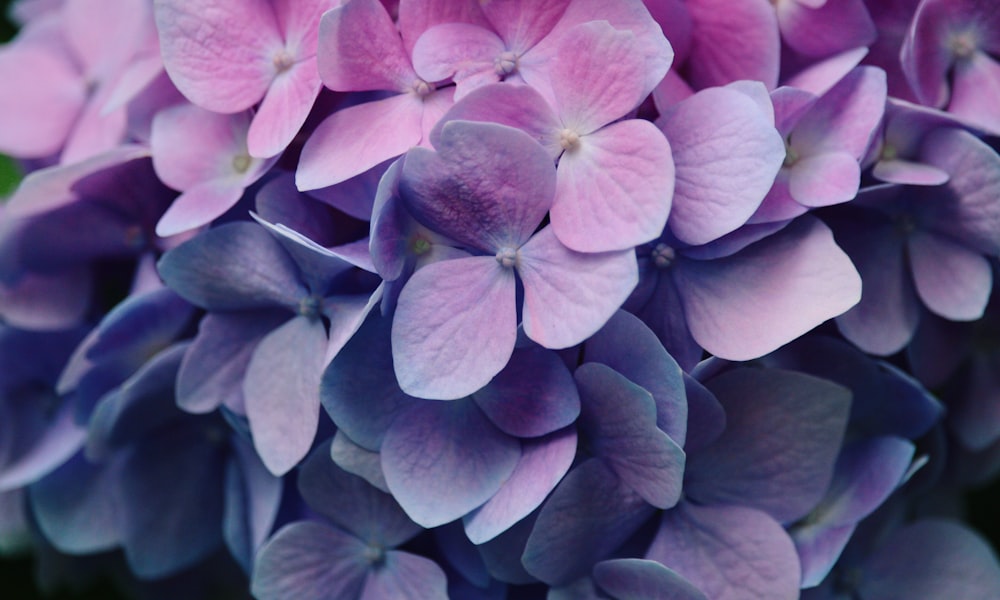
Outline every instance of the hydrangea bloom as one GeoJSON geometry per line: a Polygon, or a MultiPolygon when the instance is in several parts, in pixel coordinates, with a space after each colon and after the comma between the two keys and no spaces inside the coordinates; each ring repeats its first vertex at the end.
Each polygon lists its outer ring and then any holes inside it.
{"type": "Polygon", "coordinates": [[[49,589],[90,574],[116,577],[135,597],[257,600],[587,598],[927,600],[1000,597],[1000,560],[959,511],[965,491],[1000,477],[1000,411],[993,276],[1000,253],[1000,160],[997,149],[999,12],[986,0],[307,0],[19,0],[11,12],[22,32],[0,51],[0,147],[27,175],[0,211],[0,548],[34,551],[49,589]]]}

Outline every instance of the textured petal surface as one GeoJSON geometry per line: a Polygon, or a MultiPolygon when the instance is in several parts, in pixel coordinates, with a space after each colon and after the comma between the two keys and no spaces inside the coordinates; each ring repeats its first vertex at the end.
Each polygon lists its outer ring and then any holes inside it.
{"type": "Polygon", "coordinates": [[[413,49],[413,67],[419,76],[428,81],[441,81],[452,77],[461,91],[459,95],[463,96],[477,87],[499,79],[494,66],[494,60],[506,50],[504,42],[491,30],[477,25],[453,22],[440,24],[427,30],[417,41],[413,49]]]}
{"type": "Polygon", "coordinates": [[[693,22],[694,29],[688,63],[691,67],[689,79],[695,88],[723,85],[736,80],[746,79],[762,81],[770,90],[775,87],[778,81],[780,40],[777,20],[772,7],[750,0],[741,0],[734,2],[727,0],[696,0],[686,3],[693,22]]]}
{"type": "Polygon", "coordinates": [[[573,428],[567,428],[543,437],[522,441],[522,454],[517,466],[497,493],[484,504],[468,514],[463,518],[465,533],[473,544],[481,544],[493,539],[524,518],[539,506],[568,471],[576,455],[577,435],[573,428]]]}
{"type": "Polygon", "coordinates": [[[514,436],[525,438],[534,437],[550,433],[571,424],[577,417],[580,409],[579,396],[572,375],[556,353],[541,348],[533,347],[515,351],[507,365],[488,385],[473,394],[474,400],[488,417],[504,432],[514,436]]]}
{"type": "Polygon", "coordinates": [[[558,164],[556,193],[550,214],[554,231],[561,241],[572,249],[583,252],[602,252],[627,249],[659,237],[666,223],[674,190],[674,168],[670,145],[659,131],[650,122],[634,119],[612,124],[581,138],[578,147],[564,152],[558,164]]]}
{"type": "Polygon", "coordinates": [[[303,148],[296,175],[296,186],[303,191],[327,187],[344,181],[360,174],[385,161],[400,155],[421,141],[424,101],[412,94],[399,94],[388,98],[356,105],[336,111],[322,122],[310,136],[303,148]]]}
{"type": "Polygon", "coordinates": [[[438,564],[425,557],[398,551],[391,551],[386,554],[384,566],[371,572],[366,581],[360,600],[379,600],[385,598],[396,598],[410,600],[448,600],[446,575],[438,564]]]}
{"type": "Polygon", "coordinates": [[[390,90],[403,91],[416,82],[417,78],[392,19],[378,0],[351,0],[326,13],[320,21],[318,56],[319,73],[326,87],[338,91],[390,90]]]}
{"type": "Polygon", "coordinates": [[[494,257],[470,257],[433,263],[417,271],[400,293],[392,328],[392,353],[395,370],[400,387],[409,395],[437,399],[455,399],[471,394],[491,380],[507,363],[513,350],[517,331],[514,273],[499,266],[494,257]]]}
{"type": "Polygon", "coordinates": [[[598,562],[616,549],[655,512],[639,495],[621,483],[612,470],[601,459],[591,459],[582,463],[566,476],[543,507],[527,542],[522,559],[526,571],[551,585],[565,584],[586,574],[594,563],[598,562]]]}
{"type": "Polygon", "coordinates": [[[587,361],[605,364],[650,393],[656,405],[656,425],[669,435],[678,445],[684,445],[688,417],[682,371],[649,328],[635,316],[625,311],[618,311],[605,325],[586,342],[584,354],[587,361]]]}
{"type": "Polygon", "coordinates": [[[317,522],[301,521],[286,526],[276,533],[258,553],[253,571],[252,590],[254,597],[264,600],[283,600],[292,597],[304,600],[326,600],[331,597],[356,598],[360,594],[369,566],[364,557],[366,545],[360,540],[335,528],[317,522]]]}
{"type": "MultiPolygon", "coordinates": [[[[246,154],[246,135],[251,119],[250,112],[241,112],[229,115],[222,115],[188,104],[181,104],[159,112],[153,120],[150,143],[153,156],[153,164],[159,178],[170,187],[182,191],[204,182],[217,179],[230,178],[240,181],[242,172],[237,171],[235,157],[246,154]]],[[[249,161],[243,166],[250,167],[249,161]]]]}
{"type": "Polygon", "coordinates": [[[226,213],[231,208],[237,204],[244,192],[243,181],[231,180],[211,180],[194,185],[178,197],[157,223],[156,234],[161,237],[168,237],[204,226],[226,213]]]}
{"type": "Polygon", "coordinates": [[[267,0],[212,0],[208,3],[198,0],[156,0],[155,13],[165,68],[178,89],[195,104],[216,112],[229,113],[249,108],[263,97],[275,74],[274,55],[284,47],[272,7],[267,0]]]}
{"type": "Polygon", "coordinates": [[[692,583],[714,600],[734,600],[748,598],[767,598],[773,600],[793,600],[799,597],[799,563],[792,541],[777,522],[763,512],[740,506],[714,507],[698,506],[685,502],[665,515],[646,557],[664,564],[692,583]]]}
{"type": "Polygon", "coordinates": [[[450,121],[442,128],[434,152],[423,148],[415,149],[407,154],[399,184],[401,196],[417,220],[432,230],[471,247],[494,253],[503,249],[515,249],[525,243],[541,222],[550,206],[555,189],[555,171],[545,150],[526,133],[499,124],[465,121],[450,121]]]}
{"type": "Polygon", "coordinates": [[[849,415],[851,396],[849,390],[828,381],[789,371],[740,368],[711,379],[705,384],[719,400],[726,412],[726,429],[716,441],[691,456],[684,491],[693,499],[706,504],[738,504],[763,510],[782,523],[789,522],[804,516],[819,502],[830,483],[849,415]]]}
{"type": "Polygon", "coordinates": [[[790,1],[776,3],[777,14],[784,42],[797,51],[808,56],[827,56],[834,53],[872,44],[876,37],[875,26],[862,0],[848,0],[816,2],[816,6],[811,6],[806,2],[790,1]]]}
{"type": "Polygon", "coordinates": [[[315,437],[319,419],[319,388],[327,339],[322,321],[297,316],[263,338],[254,351],[247,368],[243,386],[247,414],[255,447],[269,470],[276,475],[283,475],[305,457],[315,437]]]}
{"type": "Polygon", "coordinates": [[[861,172],[860,167],[855,157],[845,152],[831,152],[802,158],[789,169],[789,193],[795,201],[808,207],[821,207],[851,201],[856,195],[860,186],[861,172]]]}
{"type": "Polygon", "coordinates": [[[579,343],[600,329],[628,297],[638,280],[638,270],[634,252],[630,250],[595,254],[585,254],[572,251],[561,244],[548,226],[534,236],[519,252],[518,272],[524,284],[523,327],[527,336],[547,348],[564,348],[579,343]]]}
{"type": "Polygon", "coordinates": [[[803,217],[779,232],[731,256],[711,261],[685,261],[678,263],[675,275],[691,332],[700,345],[717,356],[733,360],[745,360],[758,357],[785,344],[827,320],[842,314],[857,303],[861,294],[861,280],[851,261],[835,243],[829,229],[819,221],[809,217],[803,217]]]}
{"type": "Polygon", "coordinates": [[[247,134],[247,147],[251,156],[260,157],[269,157],[280,153],[289,145],[306,119],[321,88],[321,84],[314,59],[307,59],[276,76],[255,115],[247,134]]]}
{"type": "Polygon", "coordinates": [[[513,473],[522,453],[518,440],[500,432],[470,400],[449,403],[433,402],[419,402],[396,418],[386,435],[381,449],[383,470],[392,494],[411,518],[423,527],[435,527],[459,518],[489,500],[513,473]]]}
{"type": "Polygon", "coordinates": [[[907,248],[916,290],[924,304],[933,312],[947,319],[959,321],[968,321],[980,318],[985,310],[992,288],[992,271],[989,261],[978,253],[947,237],[932,233],[916,232],[908,239],[907,248]]]}
{"type": "Polygon", "coordinates": [[[298,279],[297,267],[289,256],[264,228],[252,223],[234,223],[208,231],[166,253],[158,263],[158,269],[165,282],[187,300],[208,310],[233,310],[268,307],[276,305],[295,306],[307,293],[298,279]]]}
{"type": "Polygon", "coordinates": [[[887,93],[885,75],[880,69],[865,66],[857,68],[847,75],[816,102],[798,123],[790,138],[790,145],[800,152],[812,154],[833,151],[846,152],[856,159],[861,159],[884,113],[887,93]]]}
{"type": "Polygon", "coordinates": [[[670,142],[675,169],[676,183],[669,229],[680,239],[691,244],[703,244],[733,231],[745,222],[760,204],[771,185],[785,157],[785,148],[779,133],[751,98],[735,90],[716,88],[702,91],[674,107],[662,120],[661,127],[670,142]]]}

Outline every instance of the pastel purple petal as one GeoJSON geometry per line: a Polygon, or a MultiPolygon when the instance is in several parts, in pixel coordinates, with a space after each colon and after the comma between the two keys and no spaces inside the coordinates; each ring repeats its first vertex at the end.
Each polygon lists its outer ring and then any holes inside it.
{"type": "Polygon", "coordinates": [[[378,452],[374,452],[366,449],[352,441],[342,430],[338,430],[334,437],[330,447],[330,457],[336,465],[347,472],[360,477],[376,488],[388,494],[389,490],[381,466],[381,457],[378,452]]]}
{"type": "Polygon", "coordinates": [[[726,422],[725,410],[714,394],[694,378],[685,373],[683,379],[687,398],[689,419],[688,434],[684,448],[688,454],[696,453],[719,438],[725,430],[726,422]]]}
{"type": "Polygon", "coordinates": [[[230,436],[230,445],[233,452],[232,467],[240,472],[241,484],[243,488],[244,516],[249,535],[248,540],[252,556],[269,537],[276,520],[284,492],[284,481],[272,475],[266,468],[255,451],[250,441],[241,437],[230,436]]]}
{"type": "Polygon", "coordinates": [[[847,152],[831,152],[802,158],[789,169],[789,192],[796,202],[809,207],[822,207],[847,202],[855,197],[860,186],[861,170],[856,158],[847,152]]]}
{"type": "Polygon", "coordinates": [[[780,40],[778,24],[773,7],[753,0],[694,0],[686,3],[693,22],[694,32],[687,63],[690,67],[689,80],[696,89],[722,85],[741,79],[757,80],[763,82],[768,89],[773,89],[778,82],[780,40]]]}
{"type": "Polygon", "coordinates": [[[390,598],[408,598],[424,600],[446,600],[449,598],[446,574],[434,561],[424,557],[400,551],[386,552],[384,565],[370,573],[366,580],[359,600],[380,600],[390,598]]]}
{"type": "Polygon", "coordinates": [[[550,32],[562,16],[571,0],[555,0],[543,3],[539,3],[532,0],[511,0],[504,2],[483,4],[483,10],[490,23],[494,26],[509,47],[521,53],[531,48],[550,32]]]}
{"type": "Polygon", "coordinates": [[[612,124],[582,137],[577,148],[562,153],[558,166],[556,192],[550,213],[553,229],[559,239],[570,248],[582,252],[604,252],[628,249],[657,238],[666,224],[674,189],[674,167],[669,143],[651,122],[635,119],[612,124]]]}
{"type": "Polygon", "coordinates": [[[566,428],[540,438],[522,441],[522,452],[520,460],[509,478],[489,501],[463,517],[465,533],[473,544],[481,544],[493,539],[524,518],[538,507],[562,479],[569,469],[576,455],[577,445],[577,432],[572,428],[566,428]]]}
{"type": "Polygon", "coordinates": [[[958,523],[941,519],[923,519],[898,530],[869,559],[859,591],[864,598],[878,598],[895,597],[923,600],[942,598],[961,598],[965,600],[987,600],[995,597],[1000,585],[1000,568],[995,554],[986,541],[977,534],[958,523]]]}
{"type": "Polygon", "coordinates": [[[395,25],[379,0],[350,0],[324,14],[320,22],[317,60],[320,78],[327,87],[336,91],[392,90],[397,91],[406,91],[418,81],[395,25]]]}
{"type": "Polygon", "coordinates": [[[976,52],[970,59],[958,61],[954,67],[954,79],[948,112],[994,135],[1000,134],[1000,110],[988,100],[1000,92],[1000,66],[995,59],[982,52],[976,52]]]}
{"type": "Polygon", "coordinates": [[[577,417],[580,409],[579,396],[571,374],[557,354],[542,348],[532,347],[514,351],[506,367],[487,385],[473,394],[473,398],[486,415],[504,432],[517,437],[528,438],[547,434],[571,424],[577,417]]]}
{"type": "Polygon", "coordinates": [[[298,472],[298,488],[303,498],[310,507],[344,530],[369,543],[385,547],[393,547],[403,544],[420,532],[421,528],[410,520],[390,495],[377,489],[360,477],[344,471],[331,460],[330,453],[326,445],[322,443],[304,462],[298,472]]]}
{"type": "Polygon", "coordinates": [[[401,196],[417,220],[434,232],[445,235],[467,246],[494,253],[503,249],[515,249],[525,243],[541,222],[550,206],[556,185],[555,169],[545,150],[526,133],[503,125],[468,121],[450,121],[443,127],[434,152],[425,148],[417,148],[407,154],[399,184],[401,196]]]}
{"type": "Polygon", "coordinates": [[[342,531],[321,523],[309,521],[299,521],[283,527],[261,548],[256,557],[251,588],[254,597],[263,600],[284,600],[291,598],[306,600],[327,600],[332,597],[341,598],[358,598],[370,567],[365,558],[366,543],[342,531]]]}
{"type": "Polygon", "coordinates": [[[776,3],[777,15],[783,39],[786,44],[798,52],[811,57],[827,56],[836,52],[869,45],[875,41],[876,33],[875,25],[869,15],[863,0],[847,0],[816,2],[816,6],[808,6],[806,2],[791,1],[776,3]]]}
{"type": "Polygon", "coordinates": [[[703,348],[720,357],[732,360],[747,360],[761,356],[796,338],[827,320],[842,314],[857,303],[861,295],[861,279],[847,255],[837,246],[829,229],[822,222],[810,217],[802,217],[779,232],[754,244],[731,256],[710,261],[683,261],[676,264],[675,275],[691,334],[703,348]]]}
{"type": "Polygon", "coordinates": [[[225,225],[205,232],[164,254],[157,265],[161,276],[168,285],[188,301],[209,310],[236,310],[280,306],[297,307],[299,299],[308,294],[299,281],[297,268],[291,258],[265,229],[254,223],[241,222],[225,225]]]}
{"type": "Polygon", "coordinates": [[[489,28],[489,24],[478,2],[474,0],[423,0],[419,2],[399,2],[397,21],[404,45],[408,52],[415,53],[415,47],[421,36],[438,24],[461,23],[470,23],[489,28]]]}
{"type": "Polygon", "coordinates": [[[928,229],[943,233],[986,255],[1000,255],[1000,241],[995,232],[996,223],[1000,221],[1000,205],[995,200],[1000,191],[1000,157],[984,142],[967,131],[953,128],[938,128],[925,138],[924,145],[928,149],[922,157],[923,161],[950,174],[951,178],[946,186],[947,199],[920,203],[915,208],[921,221],[928,229]]]}
{"type": "Polygon", "coordinates": [[[183,357],[178,374],[176,394],[178,406],[183,410],[194,413],[207,413],[224,404],[231,409],[243,406],[242,381],[252,354],[260,339],[287,320],[287,315],[260,311],[246,313],[209,313],[200,320],[198,335],[183,357]]]}
{"type": "Polygon", "coordinates": [[[400,293],[392,328],[392,353],[396,375],[403,392],[417,397],[436,399],[457,399],[474,392],[490,381],[507,363],[513,350],[516,336],[515,280],[512,272],[500,266],[493,256],[447,260],[427,265],[414,274],[400,293]]]}
{"type": "Polygon", "coordinates": [[[499,491],[515,470],[521,455],[521,446],[517,439],[502,433],[487,419],[473,402],[464,400],[456,403],[419,402],[398,416],[386,434],[381,449],[383,471],[392,494],[413,521],[428,529],[453,521],[483,504],[499,491]]]}
{"type": "Polygon", "coordinates": [[[0,76],[7,90],[17,90],[17,93],[6,93],[0,96],[0,114],[4,115],[3,126],[0,130],[0,151],[18,157],[31,158],[52,155],[60,149],[69,135],[86,100],[84,83],[72,64],[58,51],[51,50],[44,45],[22,43],[5,46],[0,55],[0,76]]]}
{"type": "Polygon", "coordinates": [[[565,477],[542,508],[529,537],[522,558],[523,565],[529,573],[549,584],[556,586],[568,583],[586,574],[594,564],[612,553],[648,519],[655,513],[655,509],[644,501],[636,492],[621,484],[617,476],[602,459],[589,459],[579,465],[565,477]]]}
{"type": "Polygon", "coordinates": [[[590,133],[620,118],[637,106],[649,92],[644,86],[647,65],[642,55],[638,53],[638,43],[632,31],[615,29],[607,21],[594,21],[571,28],[561,36],[556,56],[548,71],[556,111],[564,125],[581,135],[590,133]]]}
{"type": "Polygon", "coordinates": [[[79,425],[75,419],[75,408],[71,402],[66,402],[59,408],[57,413],[48,417],[48,424],[23,452],[4,461],[0,468],[0,491],[7,491],[31,484],[40,479],[64,463],[81,449],[87,436],[87,430],[79,425]]]}
{"type": "Polygon", "coordinates": [[[848,252],[862,278],[862,297],[857,305],[838,317],[836,323],[841,333],[865,352],[884,356],[892,354],[903,348],[912,338],[919,319],[920,307],[911,277],[904,261],[905,240],[899,236],[891,223],[873,222],[862,219],[853,219],[838,229],[837,242],[848,252]]]}
{"type": "Polygon", "coordinates": [[[156,224],[156,234],[161,237],[168,237],[209,224],[235,206],[244,193],[243,182],[236,180],[212,180],[196,184],[179,196],[156,224]]]}
{"type": "Polygon", "coordinates": [[[558,133],[561,128],[561,123],[546,100],[532,87],[522,85],[498,84],[484,86],[471,92],[459,102],[456,103],[436,125],[430,135],[430,141],[436,147],[440,146],[441,130],[446,123],[453,120],[484,121],[510,126],[524,131],[541,144],[550,154],[554,162],[564,150],[559,144],[558,133]]]}
{"type": "Polygon", "coordinates": [[[933,312],[949,320],[968,321],[979,319],[983,314],[992,289],[993,277],[991,265],[985,257],[948,237],[933,233],[919,231],[912,233],[907,242],[907,250],[917,293],[926,306],[933,312]]]}
{"type": "Polygon", "coordinates": [[[859,161],[863,156],[885,111],[886,95],[886,77],[884,71],[875,67],[863,66],[854,70],[818,99],[798,123],[790,138],[790,145],[799,152],[812,154],[835,151],[846,152],[859,161]]]}
{"type": "Polygon", "coordinates": [[[851,394],[849,390],[825,380],[790,371],[739,368],[709,380],[705,385],[718,398],[726,412],[726,429],[714,442],[690,456],[684,490],[692,499],[704,504],[738,504],[763,510],[782,523],[793,521],[806,515],[822,498],[832,478],[834,465],[843,438],[850,409],[851,394]]]}
{"type": "Polygon", "coordinates": [[[500,76],[495,69],[494,60],[507,50],[503,41],[493,31],[473,24],[452,22],[435,25],[420,36],[413,48],[413,66],[417,74],[426,81],[435,82],[452,78],[461,89],[460,97],[487,83],[498,81],[500,76]]]}
{"type": "Polygon", "coordinates": [[[276,475],[282,475],[296,465],[307,453],[312,444],[319,422],[319,387],[327,338],[322,322],[297,315],[263,338],[254,351],[247,368],[243,386],[247,414],[254,445],[268,469],[276,475]]]}
{"type": "Polygon", "coordinates": [[[307,59],[276,76],[257,111],[247,133],[247,147],[250,155],[256,157],[270,157],[281,153],[291,142],[305,121],[322,86],[317,70],[315,60],[307,59]]]}
{"type": "Polygon", "coordinates": [[[783,85],[821,96],[852,70],[868,55],[869,49],[865,47],[857,47],[840,53],[827,59],[814,63],[786,80],[783,85]]]}
{"type": "Polygon", "coordinates": [[[936,167],[917,162],[908,161],[903,159],[893,159],[889,160],[881,160],[874,165],[872,175],[882,181],[892,183],[934,186],[946,183],[949,179],[948,173],[936,167]]]}
{"type": "Polygon", "coordinates": [[[207,3],[200,0],[156,0],[155,14],[165,69],[180,92],[197,105],[216,112],[231,113],[249,108],[263,97],[276,72],[273,56],[285,47],[272,8],[268,0],[212,0],[207,3]]]}
{"type": "Polygon", "coordinates": [[[686,579],[656,561],[631,558],[604,561],[594,566],[593,575],[595,583],[617,600],[646,600],[652,598],[660,600],[707,600],[706,596],[686,579]]]}
{"type": "Polygon", "coordinates": [[[685,459],[684,453],[678,445],[656,426],[656,406],[650,394],[607,366],[599,363],[586,363],[575,370],[574,376],[580,389],[582,406],[580,421],[581,432],[586,436],[593,454],[605,460],[624,485],[634,490],[654,507],[665,509],[674,506],[680,498],[685,459]]]}
{"type": "Polygon", "coordinates": [[[638,282],[638,268],[633,250],[592,254],[574,252],[560,243],[549,226],[531,238],[520,250],[517,271],[524,285],[524,296],[522,324],[526,335],[543,346],[554,349],[565,348],[579,343],[600,329],[624,302],[638,282]]]}
{"type": "MultiPolygon", "coordinates": [[[[364,172],[385,161],[400,155],[420,142],[422,134],[422,118],[425,101],[412,94],[400,94],[383,99],[352,106],[338,110],[324,120],[310,136],[303,148],[296,175],[296,186],[303,191],[323,188],[339,183],[364,172]]],[[[370,0],[354,0],[366,2],[370,0]]]]}
{"type": "Polygon", "coordinates": [[[767,598],[771,600],[794,600],[799,598],[799,561],[791,540],[779,524],[766,514],[754,509],[741,506],[700,506],[685,502],[673,510],[665,513],[660,528],[645,557],[666,565],[714,600],[736,600],[746,598],[767,598]]]}
{"type": "Polygon", "coordinates": [[[703,244],[729,233],[747,221],[763,200],[785,158],[785,145],[773,124],[750,97],[738,91],[724,88],[713,88],[698,93],[672,108],[664,117],[661,125],[670,143],[676,174],[675,189],[669,227],[679,239],[690,244],[703,244]]]}
{"type": "Polygon", "coordinates": [[[700,345],[692,338],[677,285],[671,273],[658,271],[650,265],[643,269],[643,284],[652,286],[651,297],[642,307],[637,309],[637,315],[653,330],[664,347],[683,369],[691,370],[702,358],[704,352],[700,345]],[[646,280],[652,283],[645,284],[646,280]]]}
{"type": "Polygon", "coordinates": [[[684,446],[688,419],[688,412],[681,369],[648,327],[634,315],[620,309],[602,328],[587,340],[584,352],[586,361],[605,364],[650,393],[656,405],[656,424],[679,445],[684,446]]]}

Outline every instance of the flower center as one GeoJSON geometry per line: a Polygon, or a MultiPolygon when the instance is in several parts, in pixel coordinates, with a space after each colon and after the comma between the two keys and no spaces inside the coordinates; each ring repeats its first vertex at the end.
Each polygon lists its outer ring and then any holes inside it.
{"type": "Polygon", "coordinates": [[[411,239],[410,245],[410,249],[412,253],[418,256],[425,254],[431,250],[432,244],[428,239],[418,234],[411,239]]]}
{"type": "Polygon", "coordinates": [[[299,301],[298,312],[299,315],[312,319],[316,319],[321,315],[323,308],[323,299],[315,294],[312,294],[303,298],[299,301]]]}
{"type": "Polygon", "coordinates": [[[917,223],[913,216],[908,214],[897,215],[895,222],[896,230],[904,235],[908,235],[914,232],[917,228],[917,223]]]}
{"type": "Polygon", "coordinates": [[[385,559],[385,550],[380,545],[373,543],[369,543],[364,550],[364,557],[367,562],[372,565],[380,565],[385,559]]]}
{"type": "Polygon", "coordinates": [[[898,158],[898,149],[894,146],[889,144],[885,144],[882,149],[881,154],[881,160],[889,161],[898,158]]]}
{"type": "Polygon", "coordinates": [[[966,59],[972,56],[977,49],[978,45],[976,37],[973,32],[969,31],[953,34],[949,41],[950,48],[954,56],[960,59],[966,59]]]}
{"type": "Polygon", "coordinates": [[[517,250],[512,248],[503,248],[496,253],[496,261],[503,267],[509,269],[515,267],[517,260],[517,250]]]}
{"type": "Polygon", "coordinates": [[[282,73],[288,71],[295,63],[294,59],[286,50],[282,49],[275,54],[272,59],[274,67],[278,73],[282,73]]]}
{"type": "Polygon", "coordinates": [[[799,160],[800,156],[798,152],[793,148],[792,148],[788,139],[784,139],[786,154],[783,164],[784,167],[791,167],[799,160]]]}
{"type": "Polygon", "coordinates": [[[246,173],[250,166],[252,159],[248,154],[240,154],[233,157],[232,166],[235,172],[241,174],[246,173]]]}
{"type": "Polygon", "coordinates": [[[676,253],[673,248],[661,242],[655,246],[652,252],[651,257],[655,266],[660,269],[664,269],[670,266],[676,258],[676,253]]]}
{"type": "Polygon", "coordinates": [[[580,144],[580,136],[574,131],[567,128],[559,132],[559,142],[564,151],[568,152],[572,152],[579,148],[580,144]]]}
{"type": "Polygon", "coordinates": [[[505,51],[496,57],[494,61],[494,69],[496,74],[501,77],[509,75],[517,70],[518,66],[518,59],[516,53],[509,51],[505,51]]]}
{"type": "Polygon", "coordinates": [[[427,96],[434,91],[434,87],[429,83],[419,78],[411,87],[411,91],[418,97],[423,98],[427,96]]]}

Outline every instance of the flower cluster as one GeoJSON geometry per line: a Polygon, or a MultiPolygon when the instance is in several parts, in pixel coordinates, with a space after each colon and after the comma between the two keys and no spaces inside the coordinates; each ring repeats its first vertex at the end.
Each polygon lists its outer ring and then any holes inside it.
{"type": "Polygon", "coordinates": [[[23,31],[0,51],[0,152],[18,159],[28,174],[0,214],[0,549],[33,548],[53,582],[74,581],[80,570],[127,568],[137,596],[216,597],[221,585],[259,600],[414,599],[990,599],[1000,597],[1000,563],[986,541],[961,522],[962,492],[1000,473],[1000,306],[990,300],[1000,241],[1000,7],[990,0],[22,0],[13,6],[23,31]]]}

